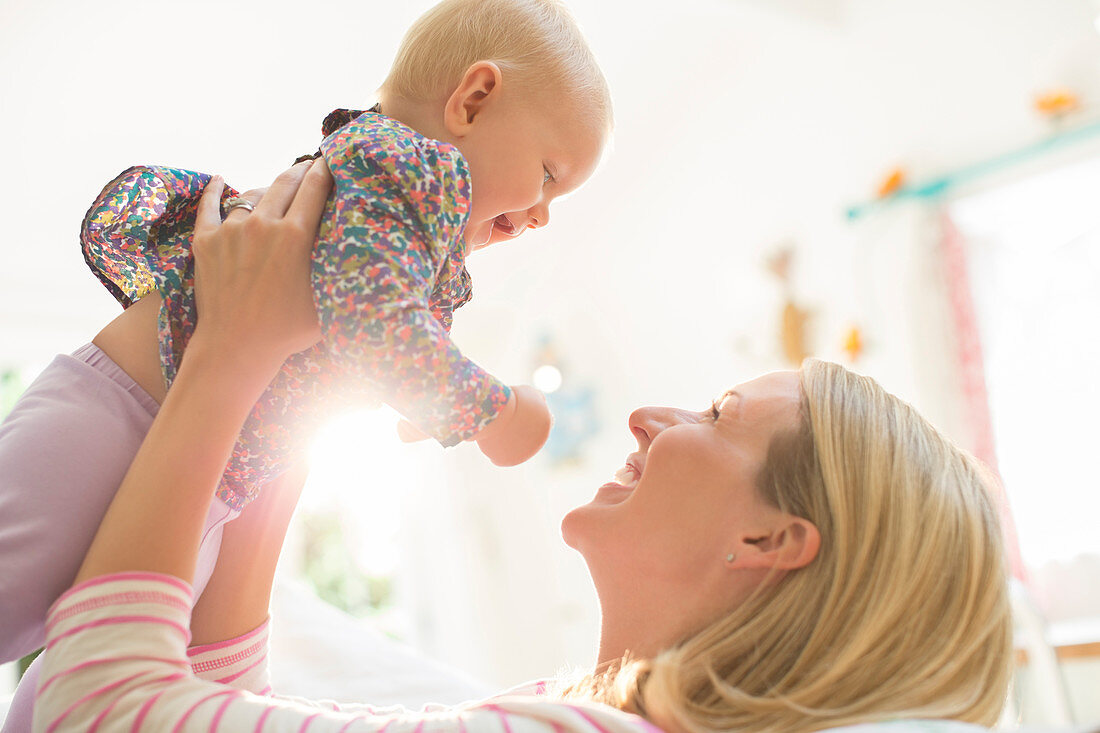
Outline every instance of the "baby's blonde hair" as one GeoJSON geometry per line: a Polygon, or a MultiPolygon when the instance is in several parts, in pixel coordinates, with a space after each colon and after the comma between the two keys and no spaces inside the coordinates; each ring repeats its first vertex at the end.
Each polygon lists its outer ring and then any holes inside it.
{"type": "Polygon", "coordinates": [[[595,699],[642,714],[667,730],[697,733],[721,731],[808,731],[872,721],[906,718],[952,719],[988,725],[995,724],[1006,698],[1011,672],[1011,624],[1002,540],[987,471],[971,456],[951,443],[907,404],[886,392],[874,381],[827,362],[807,360],[800,372],[803,397],[801,426],[774,438],[756,484],[762,496],[780,509],[811,520],[821,532],[821,551],[811,564],[761,588],[747,602],[652,660],[626,660],[618,671],[588,679],[573,688],[568,696],[595,699]]]}
{"type": "Polygon", "coordinates": [[[407,32],[399,48],[392,67],[380,90],[382,96],[397,96],[413,101],[436,101],[450,95],[470,66],[479,61],[495,61],[506,79],[543,94],[561,97],[561,105],[589,120],[602,131],[609,131],[613,123],[611,100],[606,81],[574,18],[560,0],[444,0],[423,14],[407,32]]]}

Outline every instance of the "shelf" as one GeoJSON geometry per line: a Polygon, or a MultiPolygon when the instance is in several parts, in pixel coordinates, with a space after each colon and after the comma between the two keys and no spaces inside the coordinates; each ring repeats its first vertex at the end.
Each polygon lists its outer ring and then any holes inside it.
{"type": "Polygon", "coordinates": [[[1019,149],[983,160],[942,176],[904,186],[887,196],[866,201],[848,208],[846,213],[849,220],[853,221],[877,210],[901,201],[912,200],[936,200],[955,190],[961,185],[1034,159],[1053,151],[1100,135],[1100,120],[1056,133],[1019,149]]]}

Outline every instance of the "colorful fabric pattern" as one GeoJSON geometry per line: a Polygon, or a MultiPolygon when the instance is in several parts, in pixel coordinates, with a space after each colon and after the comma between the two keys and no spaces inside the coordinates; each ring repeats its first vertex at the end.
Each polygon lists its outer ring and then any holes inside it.
{"type": "MultiPolygon", "coordinates": [[[[511,394],[508,387],[461,354],[448,336],[454,311],[472,297],[462,234],[469,214],[470,184],[466,161],[454,146],[425,138],[399,122],[369,111],[326,138],[320,148],[335,178],[313,254],[313,289],[324,338],[316,347],[291,357],[254,408],[241,433],[217,495],[237,510],[253,499],[258,486],[284,472],[294,454],[308,443],[322,419],[342,406],[385,401],[446,447],[475,435],[499,413],[511,394]]],[[[81,230],[82,250],[89,266],[124,308],[155,289],[161,295],[160,349],[165,385],[171,385],[197,320],[191,240],[198,201],[210,175],[155,165],[129,168],[105,187],[86,215],[81,230]]],[[[221,204],[237,193],[227,186],[221,204]]]]}

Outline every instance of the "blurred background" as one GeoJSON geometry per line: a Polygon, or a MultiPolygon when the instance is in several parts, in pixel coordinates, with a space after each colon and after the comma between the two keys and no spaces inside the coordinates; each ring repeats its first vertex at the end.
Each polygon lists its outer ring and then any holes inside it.
{"type": "MultiPolygon", "coordinates": [[[[558,421],[547,449],[521,468],[495,469],[471,446],[401,445],[388,410],[346,415],[330,423],[314,447],[314,466],[283,560],[279,599],[296,622],[275,626],[276,645],[299,629],[344,623],[398,640],[491,690],[592,663],[598,622],[596,600],[581,558],[561,543],[558,526],[565,511],[588,500],[635,447],[625,420],[638,405],[663,404],[701,409],[726,388],[768,370],[793,367],[807,354],[835,360],[875,377],[1000,472],[1007,496],[1009,541],[1019,585],[1019,682],[1006,723],[1100,721],[1100,624],[1100,482],[1095,469],[1100,361],[1100,4],[1092,0],[572,0],[571,5],[603,66],[614,96],[617,125],[612,148],[592,181],[552,209],[553,225],[470,259],[476,298],[457,314],[453,337],[468,354],[510,383],[533,382],[547,392],[558,421]]],[[[321,119],[334,107],[368,108],[405,30],[431,1],[216,2],[0,0],[0,222],[0,413],[54,356],[85,344],[120,309],[82,262],[76,235],[83,213],[105,182],[133,163],[154,163],[221,174],[237,189],[265,185],[299,154],[317,147],[321,119]]],[[[326,668],[320,661],[287,653],[281,659],[303,695],[326,668]]],[[[315,694],[355,696],[337,680],[315,694]]]]}

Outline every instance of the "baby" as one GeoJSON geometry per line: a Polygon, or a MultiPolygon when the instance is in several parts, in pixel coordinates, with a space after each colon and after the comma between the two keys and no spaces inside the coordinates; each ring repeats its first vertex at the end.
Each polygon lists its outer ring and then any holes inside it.
{"type": "MultiPolygon", "coordinates": [[[[581,185],[595,169],[612,124],[607,85],[574,21],[557,0],[445,0],[421,17],[407,33],[372,111],[338,111],[327,117],[320,151],[334,179],[312,258],[313,291],[322,337],[317,345],[290,358],[250,414],[225,473],[207,523],[193,585],[197,597],[210,577],[223,523],[234,518],[262,488],[294,467],[302,442],[331,407],[358,397],[384,400],[445,447],[470,439],[497,465],[514,465],[538,451],[549,430],[550,415],[539,393],[530,387],[509,387],[462,355],[448,338],[453,312],[471,298],[470,279],[464,265],[467,254],[548,224],[551,201],[581,185]]],[[[71,582],[97,526],[177,370],[196,321],[191,237],[197,203],[211,177],[177,169],[143,166],[126,170],[103,190],[85,217],[80,236],[86,261],[126,310],[84,348],[54,361],[26,392],[0,428],[0,647],[0,663],[41,646],[46,609],[71,582]]],[[[27,711],[35,675],[25,676],[5,732],[27,711]]],[[[242,206],[234,191],[226,190],[223,211],[242,206]]]]}
{"type": "MultiPolygon", "coordinates": [[[[463,356],[448,338],[453,311],[471,298],[470,280],[464,266],[466,254],[548,223],[551,199],[576,187],[590,174],[600,154],[609,122],[604,81],[578,35],[556,56],[548,47],[562,42],[549,37],[551,6],[543,2],[469,2],[442,3],[414,25],[381,92],[381,103],[368,112],[334,111],[325,121],[320,151],[335,178],[313,259],[314,296],[323,332],[322,344],[291,359],[254,410],[224,476],[219,496],[232,506],[243,506],[262,481],[278,474],[323,410],[320,403],[366,390],[383,399],[446,447],[471,438],[498,465],[514,465],[532,456],[545,440],[550,418],[541,397],[529,387],[511,389],[463,356]],[[503,27],[526,39],[531,48],[489,49],[480,34],[500,34],[503,27]],[[486,27],[464,39],[452,32],[457,15],[477,17],[486,27]],[[505,21],[507,10],[522,16],[505,21]]],[[[86,261],[125,307],[152,291],[161,296],[160,358],[165,384],[170,384],[196,320],[189,248],[194,209],[209,176],[168,168],[129,168],[105,188],[86,216],[81,235],[86,261]]],[[[137,342],[121,331],[121,342],[137,342]]]]}

